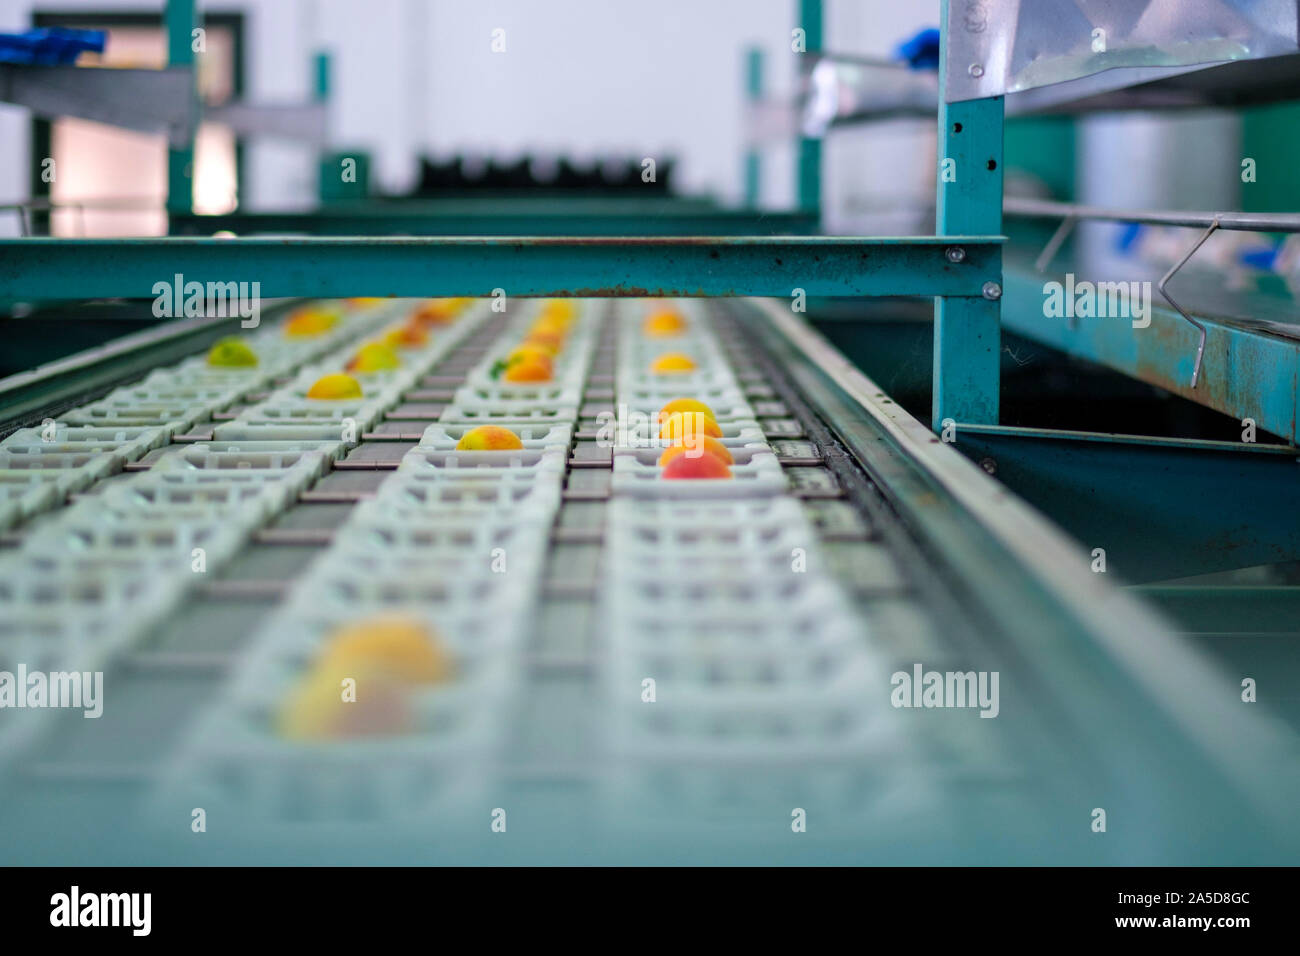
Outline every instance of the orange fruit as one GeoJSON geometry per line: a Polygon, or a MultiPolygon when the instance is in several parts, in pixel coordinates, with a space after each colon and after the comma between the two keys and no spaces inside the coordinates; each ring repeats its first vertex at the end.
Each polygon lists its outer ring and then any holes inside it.
{"type": "Polygon", "coordinates": [[[459,451],[484,451],[517,450],[524,447],[518,436],[512,430],[499,426],[478,426],[464,434],[455,447],[459,451]]]}
{"type": "Polygon", "coordinates": [[[693,458],[683,454],[674,456],[664,467],[661,474],[664,479],[723,479],[733,477],[729,466],[713,455],[707,454],[693,458]]]}
{"type": "Polygon", "coordinates": [[[693,359],[682,353],[665,353],[654,360],[649,370],[655,374],[677,374],[686,373],[694,370],[698,367],[693,359]]]}
{"type": "Polygon", "coordinates": [[[664,450],[658,461],[659,466],[665,466],[674,458],[680,455],[688,457],[700,457],[704,455],[713,455],[727,465],[734,464],[734,457],[728,448],[716,438],[706,435],[698,435],[692,443],[684,439],[680,439],[664,450]]]}
{"type": "Polygon", "coordinates": [[[697,436],[706,436],[721,439],[723,434],[719,425],[712,419],[698,412],[677,412],[663,420],[659,438],[664,439],[679,439],[697,436]]]}

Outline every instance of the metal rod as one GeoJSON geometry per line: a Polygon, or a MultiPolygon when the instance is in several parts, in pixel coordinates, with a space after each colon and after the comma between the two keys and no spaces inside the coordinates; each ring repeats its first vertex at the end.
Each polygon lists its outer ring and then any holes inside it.
{"type": "Polygon", "coordinates": [[[1078,219],[1206,228],[1212,225],[1222,230],[1300,233],[1300,214],[1280,214],[1268,213],[1175,211],[1109,208],[1070,203],[1021,198],[1006,198],[1004,202],[1004,212],[1009,215],[1029,218],[1078,219]]]}
{"type": "Polygon", "coordinates": [[[1040,273],[1044,272],[1078,222],[1077,218],[1070,216],[1062,221],[1042,251],[1035,263],[1035,268],[1040,273]]]}
{"type": "Polygon", "coordinates": [[[1182,317],[1196,328],[1200,334],[1191,383],[1191,387],[1195,389],[1199,379],[1207,336],[1205,326],[1190,315],[1171,297],[1166,288],[1167,284],[1178,271],[1185,265],[1220,226],[1218,220],[1214,219],[1192,248],[1187,253],[1158,283],[1158,289],[1164,297],[1182,317]]]}

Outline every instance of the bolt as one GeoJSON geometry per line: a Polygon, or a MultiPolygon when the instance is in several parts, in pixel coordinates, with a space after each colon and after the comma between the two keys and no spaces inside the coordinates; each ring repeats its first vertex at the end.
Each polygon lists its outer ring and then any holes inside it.
{"type": "Polygon", "coordinates": [[[964,261],[967,256],[963,247],[947,247],[946,254],[947,260],[952,263],[960,263],[964,261]]]}
{"type": "Polygon", "coordinates": [[[996,475],[997,471],[997,464],[994,459],[986,457],[979,462],[981,468],[990,475],[996,475]]]}
{"type": "Polygon", "coordinates": [[[1002,289],[999,283],[989,281],[984,284],[982,288],[982,293],[984,298],[995,301],[1000,299],[1002,295],[1002,289]]]}
{"type": "Polygon", "coordinates": [[[969,68],[969,74],[975,78],[979,78],[983,76],[984,72],[983,66],[977,63],[975,64],[971,64],[969,68]]]}

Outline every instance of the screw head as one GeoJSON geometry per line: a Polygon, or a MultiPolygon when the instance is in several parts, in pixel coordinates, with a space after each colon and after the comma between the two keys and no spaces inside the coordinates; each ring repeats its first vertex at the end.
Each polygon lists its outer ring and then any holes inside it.
{"type": "Polygon", "coordinates": [[[979,462],[981,468],[991,475],[995,475],[997,471],[997,463],[994,459],[986,457],[979,462]]]}
{"type": "Polygon", "coordinates": [[[981,78],[984,74],[984,69],[981,64],[976,63],[969,66],[969,75],[975,78],[981,78]]]}
{"type": "Polygon", "coordinates": [[[1002,294],[1002,287],[996,282],[989,281],[984,284],[982,288],[983,297],[989,300],[997,300],[1001,298],[1002,294]]]}
{"type": "Polygon", "coordinates": [[[964,248],[955,246],[947,248],[945,254],[948,261],[952,263],[959,263],[964,261],[966,257],[964,248]]]}

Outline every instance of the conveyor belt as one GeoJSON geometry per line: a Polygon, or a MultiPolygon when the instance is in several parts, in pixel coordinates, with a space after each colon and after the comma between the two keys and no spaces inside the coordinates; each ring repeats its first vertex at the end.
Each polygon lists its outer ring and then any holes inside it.
{"type": "MultiPolygon", "coordinates": [[[[986,591],[989,547],[967,516],[909,514],[909,502],[938,500],[862,413],[796,359],[778,326],[747,304],[677,303],[688,332],[658,344],[641,335],[644,302],[579,300],[576,324],[550,383],[504,386],[491,371],[537,314],[538,303],[516,302],[504,316],[479,302],[393,371],[363,378],[366,399],[327,407],[301,397],[312,380],[339,367],[360,340],[411,311],[412,301],[360,306],[323,339],[287,347],[277,325],[251,337],[263,360],[256,371],[210,373],[198,357],[66,415],[53,450],[40,433],[17,432],[0,447],[10,474],[61,456],[13,497],[4,560],[5,664],[107,671],[105,716],[86,722],[79,711],[28,711],[8,726],[5,818],[19,858],[85,860],[72,813],[107,861],[752,860],[927,861],[1076,858],[1097,863],[1160,853],[1191,812],[1167,802],[1187,776],[1119,785],[1131,760],[1190,761],[1205,741],[1136,734],[1129,754],[1106,753],[1107,735],[1080,733],[1078,701],[1059,701],[1044,654],[1092,662],[1067,672],[1094,706],[1124,683],[1085,646],[1067,650],[1070,614],[1048,627],[1036,602],[1053,601],[1007,556],[1003,607],[986,591]],[[269,718],[333,626],[395,609],[421,616],[445,639],[457,662],[456,683],[421,697],[415,735],[306,745],[277,739],[269,718]],[[658,454],[606,429],[683,394],[708,400],[737,462],[730,482],[665,482],[654,464],[658,454]],[[1001,719],[980,720],[971,709],[911,711],[890,706],[891,675],[913,669],[1002,674],[1001,719]],[[525,440],[519,453],[455,452],[466,427],[487,421],[508,424],[525,440]],[[1142,812],[1141,830],[1109,844],[1090,838],[1088,811],[1099,804],[1142,812]],[[669,385],[645,372],[652,357],[667,350],[689,352],[699,368],[669,385]],[[190,834],[192,808],[208,812],[208,834],[190,834]],[[808,831],[790,845],[795,809],[808,814],[808,831]],[[490,827],[501,809],[509,819],[505,837],[490,827]]],[[[1207,813],[1232,789],[1197,762],[1207,813]]],[[[1098,725],[1130,716],[1119,704],[1098,725]]]]}

